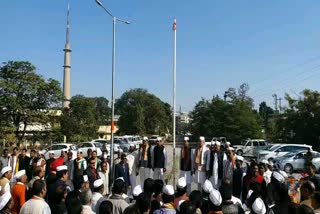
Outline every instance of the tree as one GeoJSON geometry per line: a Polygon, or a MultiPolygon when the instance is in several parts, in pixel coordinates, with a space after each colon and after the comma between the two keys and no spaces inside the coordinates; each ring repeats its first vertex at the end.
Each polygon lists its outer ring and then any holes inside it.
{"type": "Polygon", "coordinates": [[[97,106],[94,98],[86,97],[82,95],[76,95],[71,98],[70,104],[70,108],[64,110],[63,115],[60,122],[61,124],[61,129],[62,133],[66,136],[68,141],[75,141],[77,142],[86,140],[90,140],[95,137],[96,137],[97,133],[98,125],[97,106]]]}
{"type": "Polygon", "coordinates": [[[128,134],[163,134],[169,131],[171,126],[170,122],[171,120],[170,116],[171,114],[170,105],[161,101],[159,98],[154,95],[149,93],[144,89],[138,88],[127,91],[116,101],[115,106],[116,113],[120,115],[120,118],[118,122],[119,128],[119,133],[128,134]]]}
{"type": "Polygon", "coordinates": [[[302,96],[298,100],[294,99],[287,94],[286,93],[285,99],[287,100],[289,105],[283,115],[279,116],[276,122],[276,128],[279,133],[276,137],[276,140],[288,143],[301,143],[314,145],[315,149],[319,149],[320,125],[320,94],[318,91],[314,91],[306,89],[302,92],[302,96]]]}
{"type": "Polygon", "coordinates": [[[96,120],[98,125],[106,125],[108,122],[111,114],[111,110],[109,106],[109,102],[106,98],[102,97],[95,97],[93,98],[92,98],[94,102],[95,108],[95,114],[96,120]]]}
{"type": "Polygon", "coordinates": [[[263,127],[264,127],[266,136],[268,138],[272,138],[273,132],[272,134],[273,126],[273,121],[271,119],[273,118],[271,118],[274,113],[274,111],[271,107],[267,106],[266,101],[265,103],[264,101],[260,103],[259,108],[259,114],[261,118],[263,127]]]}
{"type": "Polygon", "coordinates": [[[36,67],[29,62],[25,61],[10,61],[2,64],[4,65],[0,67],[0,102],[1,114],[4,115],[4,119],[15,128],[15,133],[16,137],[20,142],[24,137],[26,128],[30,123],[35,122],[43,124],[47,124],[49,122],[48,111],[51,108],[60,105],[62,101],[62,93],[60,83],[53,79],[46,80],[41,76],[35,73],[36,67]],[[19,130],[20,124],[23,124],[24,130],[19,130]]]}
{"type": "Polygon", "coordinates": [[[192,121],[190,125],[191,131],[195,136],[217,137],[224,136],[232,142],[239,142],[245,138],[257,138],[262,136],[261,127],[259,123],[258,115],[252,110],[252,99],[246,95],[248,87],[241,86],[237,93],[235,88],[230,88],[228,96],[231,100],[226,102],[218,96],[214,96],[211,100],[201,99],[196,105],[191,114],[192,121]]]}

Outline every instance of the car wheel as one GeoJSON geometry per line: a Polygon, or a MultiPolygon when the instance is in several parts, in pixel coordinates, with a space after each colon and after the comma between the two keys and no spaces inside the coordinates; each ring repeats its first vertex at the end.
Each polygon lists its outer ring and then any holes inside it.
{"type": "Polygon", "coordinates": [[[243,151],[242,150],[238,150],[236,153],[237,155],[242,156],[243,155],[243,151]]]}
{"type": "Polygon", "coordinates": [[[286,173],[290,173],[290,175],[293,171],[293,166],[291,164],[287,164],[284,166],[284,170],[286,173]]]}

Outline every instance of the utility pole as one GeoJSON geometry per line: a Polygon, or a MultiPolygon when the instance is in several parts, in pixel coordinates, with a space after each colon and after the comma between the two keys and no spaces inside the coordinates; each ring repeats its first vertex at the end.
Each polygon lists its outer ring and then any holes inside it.
{"type": "Polygon", "coordinates": [[[277,109],[278,105],[278,101],[277,94],[273,94],[272,97],[274,98],[275,102],[275,112],[277,112],[278,108],[277,109]]]}

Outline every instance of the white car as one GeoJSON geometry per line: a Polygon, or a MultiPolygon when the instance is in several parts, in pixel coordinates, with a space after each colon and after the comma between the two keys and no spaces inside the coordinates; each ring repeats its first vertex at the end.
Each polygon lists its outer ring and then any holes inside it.
{"type": "Polygon", "coordinates": [[[54,153],[55,158],[60,157],[61,155],[61,150],[66,149],[68,150],[71,149],[73,153],[76,153],[77,147],[73,144],[66,144],[63,143],[59,144],[54,144],[40,151],[44,154],[44,155],[47,160],[49,157],[49,152],[53,151],[54,153]]]}
{"type": "Polygon", "coordinates": [[[78,145],[78,149],[81,149],[82,151],[82,153],[83,157],[87,157],[87,150],[90,149],[93,151],[97,151],[97,156],[101,156],[102,152],[100,148],[101,146],[102,145],[98,142],[90,141],[92,142],[85,142],[78,145]]]}
{"type": "Polygon", "coordinates": [[[237,145],[232,147],[235,149],[237,155],[243,156],[247,156],[254,157],[257,152],[257,151],[261,149],[267,145],[265,141],[266,140],[260,139],[247,139],[242,142],[241,145],[237,145]]]}
{"type": "MultiPolygon", "coordinates": [[[[94,139],[96,140],[92,140],[92,142],[97,143],[95,142],[100,143],[101,147],[100,145],[100,149],[101,151],[102,145],[105,145],[108,152],[110,155],[111,148],[110,150],[111,145],[111,141],[110,140],[102,139],[94,139]]],[[[122,149],[121,150],[118,144],[114,143],[114,152],[118,152],[120,150],[120,152],[123,152],[122,149]]],[[[114,139],[116,139],[115,137],[114,139]]]]}
{"type": "Polygon", "coordinates": [[[312,150],[312,146],[303,144],[280,144],[276,146],[275,146],[268,150],[261,150],[258,154],[257,160],[259,162],[264,159],[268,160],[270,159],[274,160],[273,159],[284,156],[285,155],[288,153],[302,151],[307,151],[308,149],[312,150]]]}

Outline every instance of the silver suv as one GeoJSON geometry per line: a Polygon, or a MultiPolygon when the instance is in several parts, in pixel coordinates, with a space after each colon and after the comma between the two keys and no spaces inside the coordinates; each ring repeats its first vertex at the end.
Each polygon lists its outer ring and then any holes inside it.
{"type": "Polygon", "coordinates": [[[235,150],[237,155],[243,156],[247,156],[254,157],[258,150],[260,150],[266,146],[267,144],[265,140],[261,139],[249,139],[242,141],[241,145],[237,145],[233,147],[235,150]]]}

